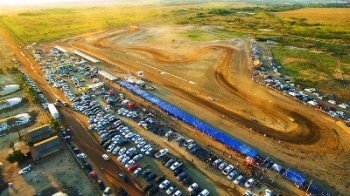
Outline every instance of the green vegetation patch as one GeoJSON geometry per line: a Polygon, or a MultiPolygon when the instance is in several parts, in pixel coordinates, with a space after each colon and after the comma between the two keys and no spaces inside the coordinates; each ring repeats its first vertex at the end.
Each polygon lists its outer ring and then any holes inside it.
{"type": "Polygon", "coordinates": [[[272,52],[279,65],[282,65],[281,73],[285,75],[290,76],[294,79],[297,84],[301,84],[302,87],[314,87],[322,93],[326,94],[330,93],[335,95],[339,98],[346,101],[350,101],[350,82],[345,78],[343,81],[341,78],[337,78],[336,75],[338,58],[340,59],[340,66],[343,72],[343,75],[349,74],[349,64],[348,63],[350,60],[348,57],[343,57],[341,58],[333,56],[326,53],[322,53],[312,52],[308,50],[304,50],[296,48],[277,47],[273,47],[272,52]]]}
{"type": "Polygon", "coordinates": [[[274,58],[280,62],[284,62],[287,58],[293,58],[300,59],[300,61],[292,63],[283,64],[283,67],[285,67],[289,69],[300,70],[311,69],[316,71],[317,72],[321,72],[325,74],[330,76],[334,74],[336,66],[335,59],[335,57],[322,53],[317,53],[306,50],[295,48],[290,49],[286,48],[274,48],[272,52],[273,52],[274,58]]]}
{"type": "Polygon", "coordinates": [[[194,41],[205,41],[218,40],[222,40],[231,38],[236,34],[232,33],[223,31],[218,31],[200,30],[194,30],[196,31],[186,32],[180,32],[179,35],[184,38],[187,39],[194,41]]]}
{"type": "Polygon", "coordinates": [[[25,44],[33,42],[43,42],[55,40],[66,37],[83,33],[121,26],[130,25],[137,23],[159,18],[165,13],[163,9],[156,7],[120,7],[113,7],[89,8],[82,8],[62,9],[58,8],[54,9],[44,9],[40,11],[31,11],[15,14],[3,16],[0,19],[13,33],[20,40],[25,44]]]}

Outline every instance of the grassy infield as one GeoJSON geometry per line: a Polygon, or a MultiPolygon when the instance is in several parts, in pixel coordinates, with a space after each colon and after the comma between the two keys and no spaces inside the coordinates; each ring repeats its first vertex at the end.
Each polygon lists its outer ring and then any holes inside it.
{"type": "Polygon", "coordinates": [[[299,83],[306,87],[311,86],[328,93],[332,93],[350,102],[350,87],[347,83],[350,79],[350,58],[347,54],[350,50],[349,46],[341,45],[345,42],[349,45],[350,35],[350,20],[343,16],[349,10],[340,10],[311,9],[280,13],[276,15],[260,11],[255,15],[247,15],[239,16],[234,12],[241,11],[237,6],[226,4],[202,4],[191,7],[187,5],[184,9],[159,6],[146,6],[110,7],[106,8],[98,7],[91,7],[43,9],[39,11],[29,11],[1,16],[0,20],[25,44],[33,42],[45,42],[89,32],[122,26],[136,25],[145,21],[157,20],[159,24],[169,23],[182,24],[192,24],[220,26],[217,31],[211,32],[200,30],[180,34],[185,38],[195,41],[204,40],[226,39],[235,36],[242,36],[247,37],[247,33],[263,39],[273,39],[278,41],[280,45],[272,46],[274,56],[283,66],[282,73],[293,77],[299,83]],[[344,81],[335,78],[336,62],[340,62],[340,67],[346,80],[344,81]],[[219,14],[212,11],[210,7],[230,9],[232,13],[219,14]],[[286,49],[281,44],[310,48],[310,50],[286,49]],[[268,32],[259,31],[259,29],[274,29],[274,31],[268,32]],[[320,51],[324,49],[325,53],[312,52],[311,49],[320,51]],[[327,13],[339,13],[335,16],[327,13]],[[319,18],[314,16],[318,12],[319,18]],[[332,37],[338,39],[326,39],[332,37]],[[321,32],[319,35],[314,32],[321,32]]]}

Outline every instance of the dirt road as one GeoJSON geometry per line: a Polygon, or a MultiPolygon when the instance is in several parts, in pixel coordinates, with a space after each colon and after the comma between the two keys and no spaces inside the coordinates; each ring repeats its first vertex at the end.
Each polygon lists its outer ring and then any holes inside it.
{"type": "MultiPolygon", "coordinates": [[[[96,172],[99,176],[99,178],[103,179],[106,184],[112,187],[116,190],[121,186],[126,188],[131,195],[142,195],[142,194],[136,184],[132,183],[125,183],[119,178],[118,174],[123,171],[118,163],[115,158],[111,158],[111,160],[107,162],[103,160],[102,156],[105,152],[88,133],[86,129],[82,125],[79,121],[79,117],[75,115],[66,108],[61,108],[57,110],[59,110],[62,120],[63,124],[68,127],[70,126],[73,128],[74,132],[73,131],[74,144],[87,154],[93,165],[96,172]],[[101,167],[105,168],[103,172],[99,169],[101,167]]],[[[35,61],[30,53],[26,50],[22,50],[14,44],[8,35],[3,29],[0,29],[0,33],[9,47],[11,48],[16,55],[18,59],[23,65],[21,68],[28,73],[42,91],[43,94],[47,97],[49,101],[53,102],[59,97],[64,97],[62,92],[56,89],[52,89],[47,83],[43,77],[44,73],[40,71],[39,66],[35,61]]]]}

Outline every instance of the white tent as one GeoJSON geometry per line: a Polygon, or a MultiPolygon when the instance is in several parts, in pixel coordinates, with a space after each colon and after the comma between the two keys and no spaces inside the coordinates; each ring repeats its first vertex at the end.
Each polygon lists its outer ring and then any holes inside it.
{"type": "Polygon", "coordinates": [[[105,71],[101,70],[99,70],[98,73],[105,78],[106,78],[111,81],[113,81],[117,79],[118,78],[109,73],[105,71]]]}
{"type": "Polygon", "coordinates": [[[103,86],[105,84],[103,82],[99,82],[99,83],[88,85],[88,88],[91,89],[96,89],[103,86]]]}
{"type": "Polygon", "coordinates": [[[135,83],[139,85],[141,85],[145,83],[143,80],[136,80],[135,83]]]}
{"type": "Polygon", "coordinates": [[[275,163],[274,163],[271,168],[273,170],[279,173],[283,168],[283,167],[275,163]]]}

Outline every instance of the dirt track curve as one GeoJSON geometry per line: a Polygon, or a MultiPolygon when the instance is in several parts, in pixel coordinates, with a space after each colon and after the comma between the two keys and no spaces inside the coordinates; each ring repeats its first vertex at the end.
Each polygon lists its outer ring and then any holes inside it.
{"type": "MultiPolygon", "coordinates": [[[[171,93],[195,105],[189,106],[183,105],[185,110],[191,110],[193,114],[209,122],[214,119],[204,112],[199,112],[206,110],[218,116],[224,116],[226,120],[245,128],[250,128],[256,132],[260,133],[260,136],[251,134],[251,131],[240,131],[225,129],[226,132],[252,145],[261,150],[289,163],[295,167],[314,176],[317,176],[333,185],[339,190],[347,190],[348,185],[344,180],[344,172],[350,173],[347,163],[349,159],[346,152],[350,151],[349,142],[349,129],[327,116],[278,92],[269,89],[252,81],[250,73],[251,57],[248,51],[249,47],[240,45],[236,46],[229,43],[212,43],[201,46],[181,56],[155,47],[117,44],[116,40],[141,32],[135,28],[131,30],[117,31],[117,33],[109,33],[101,38],[91,38],[87,42],[83,36],[78,40],[70,41],[69,45],[119,67],[125,70],[129,70],[134,73],[142,69],[149,80],[162,87],[171,93]],[[214,51],[220,51],[221,56],[203,75],[196,85],[189,86],[184,82],[175,82],[160,76],[155,71],[147,67],[139,65],[135,62],[140,61],[139,56],[144,56],[145,60],[152,62],[154,66],[165,70],[176,71],[177,66],[189,66],[210,54],[214,51]],[[216,90],[217,102],[210,101],[207,96],[197,93],[200,89],[207,92],[204,88],[208,87],[216,90]],[[129,55],[127,61],[117,57],[120,53],[116,52],[135,53],[137,57],[129,55]],[[251,121],[250,116],[255,116],[259,121],[258,123],[251,121]],[[283,142],[283,147],[272,141],[279,140],[283,142]],[[265,142],[264,134],[273,139],[265,142]],[[332,168],[332,171],[324,172],[328,168],[332,168]],[[337,176],[339,181],[334,180],[334,176],[337,176]],[[290,118],[296,119],[293,123],[290,118]],[[271,123],[270,118],[276,121],[271,123]]],[[[107,71],[113,72],[113,68],[106,67],[107,71]]]]}
{"type": "MultiPolygon", "coordinates": [[[[168,54],[164,51],[158,50],[158,49],[141,46],[130,47],[111,45],[109,41],[114,37],[108,36],[108,37],[100,39],[94,43],[94,46],[102,48],[107,48],[117,50],[130,50],[147,53],[151,54],[156,60],[162,63],[182,64],[194,61],[210,52],[212,48],[218,48],[223,50],[226,54],[222,62],[215,71],[215,77],[218,83],[228,91],[238,96],[243,99],[251,100],[253,99],[246,94],[242,94],[230,81],[228,77],[230,69],[228,68],[232,58],[234,58],[234,53],[238,50],[234,47],[222,44],[218,44],[201,47],[189,54],[185,58],[179,59],[174,59],[173,55],[168,54]]],[[[197,96],[192,96],[181,89],[175,89],[195,102],[199,102],[206,106],[210,106],[212,109],[228,116],[233,120],[256,130],[263,134],[267,134],[275,138],[280,140],[298,144],[310,144],[316,142],[320,139],[321,135],[320,131],[321,127],[316,124],[311,120],[309,118],[288,110],[284,109],[284,116],[293,116],[298,122],[298,126],[286,133],[264,125],[255,123],[245,117],[217,105],[211,103],[206,99],[201,98],[197,96]]],[[[130,32],[124,32],[118,35],[119,36],[137,32],[137,30],[133,30],[130,32]]],[[[260,106],[258,107],[264,108],[264,106],[260,106]]],[[[251,103],[254,101],[248,101],[251,103]]]]}

